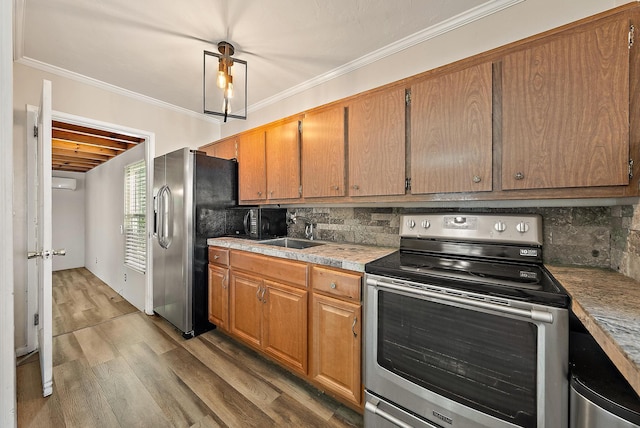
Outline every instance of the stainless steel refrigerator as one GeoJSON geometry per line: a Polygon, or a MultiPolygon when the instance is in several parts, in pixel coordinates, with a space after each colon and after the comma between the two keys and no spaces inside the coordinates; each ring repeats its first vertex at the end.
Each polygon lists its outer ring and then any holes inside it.
{"type": "Polygon", "coordinates": [[[237,205],[237,162],[207,156],[203,153],[184,148],[159,157],[154,160],[154,182],[153,299],[154,311],[182,331],[185,337],[193,337],[214,327],[208,321],[208,311],[207,238],[225,235],[225,209],[237,205]]]}

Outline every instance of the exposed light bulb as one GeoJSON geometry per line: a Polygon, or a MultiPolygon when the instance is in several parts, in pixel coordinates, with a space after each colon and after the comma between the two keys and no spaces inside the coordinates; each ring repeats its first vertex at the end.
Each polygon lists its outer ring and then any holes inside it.
{"type": "Polygon", "coordinates": [[[223,61],[219,61],[219,70],[217,76],[217,86],[222,89],[226,88],[227,78],[227,69],[223,61]]]}
{"type": "Polygon", "coordinates": [[[224,72],[225,71],[219,71],[217,77],[217,86],[222,89],[225,88],[226,84],[226,76],[224,72]]]}
{"type": "Polygon", "coordinates": [[[233,98],[233,78],[230,74],[228,77],[228,80],[225,91],[225,97],[228,98],[233,98]]]}

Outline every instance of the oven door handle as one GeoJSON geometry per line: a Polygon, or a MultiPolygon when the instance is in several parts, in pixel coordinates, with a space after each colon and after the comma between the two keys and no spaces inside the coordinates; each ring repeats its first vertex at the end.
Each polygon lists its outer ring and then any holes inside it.
{"type": "Polygon", "coordinates": [[[375,415],[377,415],[391,423],[401,428],[413,428],[412,426],[405,423],[399,419],[392,415],[380,409],[379,409],[377,405],[369,401],[367,401],[365,405],[365,411],[369,411],[375,415]]]}
{"type": "Polygon", "coordinates": [[[463,304],[480,308],[492,310],[508,314],[526,318],[536,321],[553,324],[553,314],[551,313],[534,309],[522,309],[510,307],[484,301],[482,301],[424,290],[408,289],[405,287],[371,278],[367,278],[367,285],[397,291],[428,297],[450,302],[463,304]]]}

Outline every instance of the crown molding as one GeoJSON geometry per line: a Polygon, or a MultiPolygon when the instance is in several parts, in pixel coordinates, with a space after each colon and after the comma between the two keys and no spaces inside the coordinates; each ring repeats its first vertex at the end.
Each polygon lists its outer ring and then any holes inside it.
{"type": "Polygon", "coordinates": [[[348,63],[288,89],[275,95],[248,106],[247,114],[261,109],[336,78],[349,73],[399,52],[480,19],[527,0],[493,0],[466,11],[449,19],[420,31],[370,53],[348,63]]]}
{"type": "Polygon", "coordinates": [[[184,108],[132,91],[74,72],[26,57],[22,57],[15,62],[26,66],[86,84],[107,91],[124,96],[159,107],[171,110],[202,120],[219,124],[221,121],[213,117],[184,108]]]}

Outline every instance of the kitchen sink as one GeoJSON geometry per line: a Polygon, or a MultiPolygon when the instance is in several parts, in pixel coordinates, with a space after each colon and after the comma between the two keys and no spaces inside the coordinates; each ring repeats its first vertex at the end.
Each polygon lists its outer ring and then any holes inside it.
{"type": "Polygon", "coordinates": [[[287,248],[298,249],[303,249],[317,246],[324,245],[324,243],[315,242],[307,240],[298,239],[292,238],[277,238],[263,241],[259,241],[260,244],[276,246],[287,248]]]}

